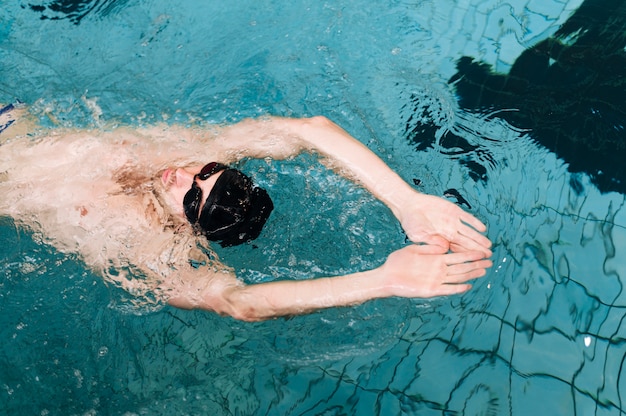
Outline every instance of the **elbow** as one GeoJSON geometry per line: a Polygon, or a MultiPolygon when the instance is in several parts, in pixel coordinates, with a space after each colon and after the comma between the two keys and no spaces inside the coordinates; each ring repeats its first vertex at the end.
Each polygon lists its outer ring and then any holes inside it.
{"type": "Polygon", "coordinates": [[[334,123],[329,119],[326,116],[318,115],[306,119],[306,123],[316,127],[323,127],[321,128],[328,127],[334,125],[334,123]]]}
{"type": "Polygon", "coordinates": [[[225,315],[244,322],[257,322],[265,320],[273,316],[267,310],[259,306],[256,301],[257,299],[252,298],[251,294],[247,293],[246,286],[236,287],[225,296],[226,301],[222,308],[218,311],[221,315],[225,315]]]}
{"type": "Polygon", "coordinates": [[[260,322],[269,318],[259,313],[259,311],[252,307],[244,305],[240,305],[233,308],[228,312],[228,315],[237,320],[248,322],[260,322]]]}

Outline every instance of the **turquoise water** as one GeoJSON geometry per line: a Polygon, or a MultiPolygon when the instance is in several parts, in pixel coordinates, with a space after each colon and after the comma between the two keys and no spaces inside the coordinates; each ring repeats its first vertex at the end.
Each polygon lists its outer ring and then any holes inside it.
{"type": "MultiPolygon", "coordinates": [[[[530,132],[485,113],[461,110],[449,81],[461,56],[471,56],[506,74],[522,51],[553,35],[582,1],[398,1],[306,2],[244,1],[226,6],[221,2],[124,1],[75,2],[75,10],[50,8],[51,1],[4,4],[0,17],[0,102],[24,101],[46,125],[92,127],[111,120],[134,124],[158,122],[229,122],[264,114],[299,116],[322,114],[336,121],[374,150],[418,189],[439,195],[455,187],[471,204],[471,212],[488,224],[494,247],[494,267],[466,295],[432,300],[384,299],[353,308],[329,310],[306,316],[249,325],[208,313],[134,307],[128,295],[103,283],[74,256],[60,254],[5,218],[0,219],[0,343],[0,414],[30,414],[391,415],[400,414],[439,415],[617,415],[626,413],[626,294],[623,287],[626,274],[626,203],[623,193],[599,191],[588,174],[569,172],[567,163],[534,141],[530,132]],[[406,131],[419,128],[434,141],[422,146],[406,131]],[[449,131],[466,141],[464,146],[446,143],[449,131]]],[[[406,240],[391,214],[363,191],[319,166],[309,155],[273,164],[269,172],[252,160],[241,167],[266,186],[277,203],[266,230],[253,246],[220,250],[220,256],[250,282],[343,273],[376,266],[406,240]]]]}

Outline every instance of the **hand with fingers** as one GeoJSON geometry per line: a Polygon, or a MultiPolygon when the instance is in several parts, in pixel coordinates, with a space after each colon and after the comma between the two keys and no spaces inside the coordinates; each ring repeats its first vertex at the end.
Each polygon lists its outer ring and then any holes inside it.
{"type": "Polygon", "coordinates": [[[391,296],[426,298],[430,297],[450,295],[465,292],[472,287],[467,281],[484,276],[487,268],[492,267],[492,262],[485,258],[485,253],[481,251],[468,251],[456,253],[447,253],[446,249],[436,245],[410,245],[392,253],[380,269],[385,282],[385,286],[391,296]]]}
{"type": "Polygon", "coordinates": [[[491,256],[491,241],[481,233],[486,232],[486,226],[479,220],[456,205],[442,198],[430,195],[422,194],[416,192],[404,203],[398,218],[405,232],[410,240],[416,243],[424,243],[441,247],[446,252],[450,250],[458,253],[470,251],[481,251],[486,258],[491,256]]]}

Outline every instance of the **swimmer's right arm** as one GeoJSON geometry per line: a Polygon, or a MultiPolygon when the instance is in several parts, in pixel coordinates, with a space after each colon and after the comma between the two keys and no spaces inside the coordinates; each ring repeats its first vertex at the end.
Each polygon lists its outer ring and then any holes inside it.
{"type": "Polygon", "coordinates": [[[190,290],[170,298],[169,302],[172,306],[188,309],[205,309],[246,321],[259,321],[278,317],[304,314],[327,308],[356,305],[375,298],[398,297],[425,298],[463,293],[472,287],[467,281],[486,275],[486,268],[491,267],[491,261],[485,259],[481,251],[444,254],[438,246],[410,245],[391,254],[383,265],[372,270],[341,276],[294,281],[280,281],[248,285],[241,283],[231,274],[212,275],[210,284],[199,291],[190,290]]]}
{"type": "Polygon", "coordinates": [[[442,198],[417,192],[370,149],[336,124],[322,116],[302,119],[272,117],[243,121],[235,125],[224,128],[216,140],[223,154],[234,159],[243,157],[270,158],[285,158],[303,151],[315,152],[325,157],[336,170],[360,184],[391,209],[411,241],[437,245],[456,252],[480,250],[490,257],[491,241],[481,233],[486,232],[486,226],[471,214],[452,203],[442,198]]]}

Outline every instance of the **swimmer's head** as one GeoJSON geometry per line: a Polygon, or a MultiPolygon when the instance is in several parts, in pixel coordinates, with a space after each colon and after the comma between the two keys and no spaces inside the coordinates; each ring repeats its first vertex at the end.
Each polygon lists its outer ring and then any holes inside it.
{"type": "Polygon", "coordinates": [[[184,213],[187,220],[210,240],[219,242],[223,246],[234,246],[250,241],[258,237],[273,208],[273,203],[265,190],[254,185],[251,179],[239,171],[222,164],[213,162],[204,166],[199,173],[194,175],[191,187],[184,197],[183,201],[184,213]],[[218,174],[219,174],[207,196],[199,184],[218,174]]]}

